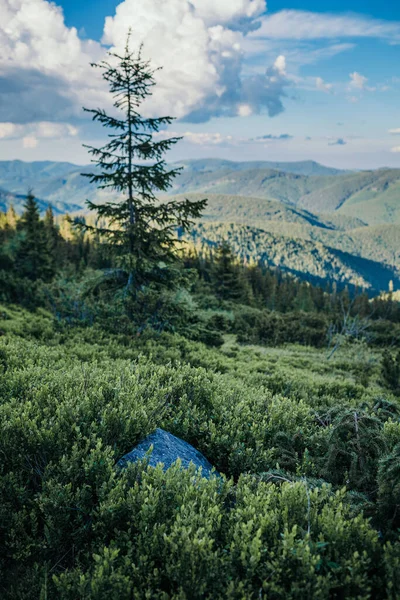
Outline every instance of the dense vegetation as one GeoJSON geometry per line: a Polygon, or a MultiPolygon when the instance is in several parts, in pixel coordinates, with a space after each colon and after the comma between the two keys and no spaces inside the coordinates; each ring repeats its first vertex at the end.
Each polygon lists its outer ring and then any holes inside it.
{"type": "Polygon", "coordinates": [[[39,308],[33,313],[6,305],[1,311],[0,446],[2,458],[0,470],[0,595],[6,599],[149,598],[398,598],[400,593],[399,491],[400,403],[388,388],[382,387],[381,354],[361,342],[343,346],[330,360],[318,350],[293,346],[283,348],[239,347],[230,336],[218,351],[172,333],[113,334],[97,325],[73,327],[39,308]],[[192,472],[154,470],[139,463],[120,473],[115,466],[116,460],[159,425],[198,447],[224,476],[223,482],[201,480],[192,472]]]}
{"type": "Polygon", "coordinates": [[[399,491],[400,427],[400,355],[389,348],[400,344],[400,305],[389,296],[371,302],[366,295],[315,287],[259,266],[245,267],[236,262],[227,243],[206,254],[189,253],[178,268],[180,287],[177,291],[148,284],[134,299],[118,292],[111,249],[64,221],[61,233],[49,210],[42,220],[31,196],[21,219],[11,211],[1,216],[1,289],[0,356],[0,470],[0,591],[3,598],[94,598],[398,598],[400,593],[399,491]],[[154,470],[139,463],[120,473],[114,463],[155,427],[162,427],[198,447],[224,476],[224,480],[201,480],[192,472],[154,470]]]}
{"type": "MultiPolygon", "coordinates": [[[[174,194],[184,191],[186,195],[164,196],[164,202],[183,201],[187,198],[192,202],[201,201],[206,193],[208,204],[201,216],[202,237],[204,242],[224,239],[228,226],[236,227],[231,244],[241,257],[257,261],[261,257],[268,263],[315,282],[333,280],[352,286],[357,285],[369,289],[371,293],[388,290],[388,281],[393,280],[395,290],[400,287],[399,254],[400,239],[397,221],[398,174],[395,170],[360,173],[335,172],[314,163],[270,165],[262,162],[248,163],[232,163],[227,160],[183,161],[184,170],[172,181],[174,194]],[[351,197],[344,201],[344,181],[352,181],[357,189],[361,185],[364,202],[351,197]],[[333,212],[323,213],[325,200],[332,193],[339,208],[333,212]],[[303,184],[313,190],[307,198],[307,211],[303,207],[301,188],[303,184]],[[262,188],[253,188],[258,179],[263,181],[262,188]],[[258,173],[257,178],[249,173],[249,167],[258,173]],[[267,166],[279,167],[280,171],[268,169],[267,174],[267,166]],[[263,189],[273,184],[275,188],[268,191],[263,189]],[[289,196],[283,191],[290,186],[289,196]]],[[[56,219],[60,221],[66,212],[88,216],[83,200],[87,198],[96,204],[115,201],[116,193],[107,189],[97,190],[96,185],[79,173],[102,175],[100,169],[50,162],[26,163],[12,161],[0,163],[0,187],[14,191],[9,193],[0,190],[0,209],[5,211],[13,204],[19,215],[23,210],[24,197],[20,194],[30,185],[34,187],[41,213],[45,212],[48,202],[52,204],[56,219]]],[[[170,165],[170,169],[174,171],[178,165],[170,165]]]]}
{"type": "MultiPolygon", "coordinates": [[[[342,249],[328,247],[318,242],[271,233],[257,227],[231,223],[206,223],[202,222],[193,227],[185,238],[192,241],[200,252],[207,246],[214,247],[224,240],[228,240],[236,255],[248,263],[259,263],[278,268],[315,283],[323,285],[330,281],[336,281],[341,288],[345,286],[365,288],[371,294],[388,290],[391,282],[397,290],[400,285],[400,271],[396,268],[346,252],[342,249]]],[[[374,251],[375,257],[378,250],[375,246],[374,251]]]]}
{"type": "Polygon", "coordinates": [[[0,577],[0,597],[9,600],[255,599],[398,599],[400,595],[400,306],[390,284],[388,293],[372,299],[364,292],[331,282],[321,287],[282,272],[264,260],[243,262],[226,240],[179,250],[191,221],[204,207],[206,201],[158,202],[154,192],[167,190],[178,171],[169,171],[161,155],[176,139],[153,142],[152,133],[171,118],[143,120],[136,109],[154,83],[147,63],[129,53],[129,37],[118,67],[102,63],[113,91],[122,95],[113,106],[126,109],[125,121],[94,110],[95,119],[120,131],[105,148],[91,148],[102,172],[88,174],[93,181],[126,194],[125,200],[88,205],[97,215],[73,221],[67,216],[58,224],[50,205],[43,216],[32,191],[25,200],[21,217],[10,207],[0,214],[0,577]],[[158,426],[180,437],[201,450],[218,471],[208,480],[192,467],[183,471],[179,461],[169,470],[150,467],[146,459],[121,469],[118,459],[158,426]]]}

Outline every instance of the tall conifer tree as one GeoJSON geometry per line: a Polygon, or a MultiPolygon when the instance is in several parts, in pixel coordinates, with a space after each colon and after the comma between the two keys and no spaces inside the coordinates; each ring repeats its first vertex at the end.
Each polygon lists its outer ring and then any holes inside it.
{"type": "Polygon", "coordinates": [[[92,162],[97,163],[98,171],[94,173],[82,173],[101,189],[110,188],[124,195],[121,201],[109,201],[99,204],[87,201],[88,208],[97,212],[99,221],[106,222],[107,226],[95,226],[85,225],[86,229],[95,231],[110,243],[119,259],[119,265],[127,275],[127,287],[133,290],[142,284],[152,280],[168,262],[173,261],[176,256],[176,228],[187,229],[191,223],[190,219],[199,217],[206,204],[205,200],[194,202],[187,200],[180,202],[173,201],[162,203],[157,202],[155,192],[166,192],[180,169],[176,168],[168,169],[163,156],[180,138],[154,139],[154,134],[173,121],[173,117],[143,118],[138,111],[140,105],[150,95],[155,84],[154,72],[149,62],[142,59],[142,45],[136,54],[129,49],[131,31],[129,31],[124,54],[108,53],[115,60],[116,66],[105,61],[91,66],[103,69],[103,77],[109,84],[110,92],[115,97],[114,107],[122,111],[121,118],[107,115],[104,110],[83,108],[104,126],[117,131],[106,145],[100,148],[85,145],[93,156],[92,162]]]}

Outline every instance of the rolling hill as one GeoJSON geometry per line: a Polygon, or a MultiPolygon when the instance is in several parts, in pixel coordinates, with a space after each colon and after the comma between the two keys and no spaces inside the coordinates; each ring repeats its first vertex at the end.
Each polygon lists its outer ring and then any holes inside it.
{"type": "Polygon", "coordinates": [[[283,271],[308,280],[315,284],[325,284],[329,281],[335,281],[342,286],[360,287],[371,291],[376,290],[388,290],[390,281],[392,281],[396,290],[400,287],[400,270],[381,263],[348,253],[341,250],[329,247],[319,242],[276,235],[257,228],[238,224],[204,222],[196,224],[185,238],[191,241],[198,250],[208,247],[214,247],[224,239],[229,242],[235,254],[247,263],[260,262],[271,267],[276,267],[283,271]]]}
{"type": "MultiPolygon", "coordinates": [[[[340,282],[385,291],[390,280],[397,282],[400,263],[400,170],[382,169],[375,171],[343,172],[311,162],[294,163],[236,162],[213,159],[180,162],[183,168],[166,198],[208,198],[208,205],[197,227],[202,227],[203,243],[214,243],[220,233],[232,224],[236,235],[234,246],[238,254],[249,260],[257,260],[266,255],[271,264],[304,277],[324,280],[335,278],[340,282]]],[[[94,202],[117,198],[115,192],[98,189],[80,174],[96,170],[93,166],[79,166],[68,163],[5,161],[0,163],[0,209],[5,210],[12,203],[21,212],[27,189],[32,187],[43,212],[51,202],[56,214],[86,212],[85,200],[89,199],[94,202]]]]}
{"type": "MultiPolygon", "coordinates": [[[[26,195],[9,192],[3,189],[0,189],[0,211],[6,212],[8,208],[12,205],[18,214],[23,212],[23,206],[26,200],[26,195]]],[[[43,214],[51,203],[55,215],[62,215],[68,213],[72,213],[81,210],[81,206],[76,204],[60,201],[51,202],[48,200],[43,200],[39,198],[36,198],[41,213],[43,214]]]]}
{"type": "MultiPolygon", "coordinates": [[[[252,197],[273,200],[303,209],[311,213],[335,213],[343,218],[353,217],[369,224],[400,223],[400,169],[382,169],[375,171],[343,172],[311,162],[295,163],[235,162],[213,159],[182,161],[183,170],[175,180],[169,193],[174,195],[194,193],[252,197]]],[[[84,208],[86,198],[95,202],[116,196],[114,192],[100,191],[85,178],[81,176],[81,172],[91,172],[96,168],[92,166],[80,166],[67,163],[43,162],[25,163],[21,161],[2,161],[0,165],[0,188],[15,194],[25,194],[30,186],[37,197],[54,204],[63,203],[84,208]]]]}
{"type": "Polygon", "coordinates": [[[336,213],[324,214],[315,214],[293,205],[289,205],[275,200],[246,196],[218,194],[190,193],[172,196],[178,201],[187,198],[194,201],[204,198],[208,198],[208,203],[201,220],[208,220],[250,224],[263,228],[268,227],[271,222],[287,224],[289,228],[295,224],[335,231],[353,229],[367,225],[360,219],[341,215],[336,213]]]}
{"type": "Polygon", "coordinates": [[[240,171],[254,169],[271,169],[294,174],[308,176],[322,176],[341,175],[349,172],[325,166],[313,161],[283,162],[259,161],[247,161],[237,162],[220,159],[198,159],[194,160],[181,161],[175,164],[193,172],[213,172],[224,169],[234,171],[240,171]]]}
{"type": "MultiPolygon", "coordinates": [[[[367,226],[362,220],[339,213],[314,214],[302,209],[286,205],[272,200],[245,197],[209,194],[208,199],[208,204],[200,222],[206,223],[210,222],[231,223],[245,225],[256,228],[277,236],[319,242],[326,246],[363,258],[391,266],[400,264],[400,226],[387,224],[372,226],[367,226]]],[[[196,193],[173,197],[178,200],[186,197],[192,200],[197,200],[204,198],[202,194],[196,193]]]]}

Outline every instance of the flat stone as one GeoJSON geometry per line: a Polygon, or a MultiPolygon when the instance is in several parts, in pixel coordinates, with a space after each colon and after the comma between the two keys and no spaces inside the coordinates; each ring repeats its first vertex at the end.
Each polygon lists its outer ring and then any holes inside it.
{"type": "Polygon", "coordinates": [[[163,470],[165,471],[173,465],[177,459],[181,460],[182,468],[187,469],[192,462],[196,468],[202,468],[202,476],[208,479],[212,476],[221,476],[213,468],[210,462],[198,451],[192,446],[183,440],[157,427],[156,431],[148,436],[143,440],[130,452],[122,457],[118,462],[119,467],[124,467],[130,462],[136,462],[145,458],[152,445],[153,448],[148,460],[149,465],[154,467],[161,463],[163,464],[163,470]]]}

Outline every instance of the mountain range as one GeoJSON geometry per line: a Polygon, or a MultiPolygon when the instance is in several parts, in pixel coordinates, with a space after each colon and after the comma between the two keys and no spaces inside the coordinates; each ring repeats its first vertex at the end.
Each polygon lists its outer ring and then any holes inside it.
{"type": "MultiPolygon", "coordinates": [[[[288,163],[273,163],[264,161],[234,162],[217,159],[183,161],[172,166],[182,166],[182,171],[174,181],[169,197],[208,198],[208,204],[201,220],[192,231],[192,239],[198,244],[214,245],[220,237],[229,233],[234,250],[245,260],[260,260],[303,277],[320,280],[333,279],[343,284],[356,285],[372,290],[386,290],[390,280],[400,289],[400,169],[381,169],[373,171],[343,171],[324,166],[312,161],[288,163]]],[[[98,202],[117,197],[115,192],[99,190],[80,174],[96,171],[95,165],[83,166],[49,161],[28,163],[20,161],[2,161],[0,165],[0,210],[5,210],[11,203],[20,213],[28,188],[32,188],[42,211],[50,202],[58,215],[85,211],[85,199],[98,202]]]]}

